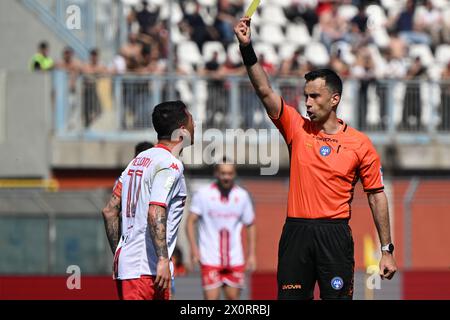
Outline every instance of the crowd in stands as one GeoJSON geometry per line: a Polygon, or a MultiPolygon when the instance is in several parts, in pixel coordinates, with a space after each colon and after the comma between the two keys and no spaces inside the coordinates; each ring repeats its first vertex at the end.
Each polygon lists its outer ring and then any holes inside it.
{"type": "MultiPolygon", "coordinates": [[[[450,1],[444,0],[264,0],[252,18],[252,39],[261,64],[269,75],[275,77],[302,77],[306,72],[319,67],[329,67],[345,78],[360,80],[360,99],[364,100],[368,86],[380,79],[413,79],[450,80],[450,1]]],[[[166,0],[141,1],[137,6],[130,5],[126,19],[128,35],[127,41],[107,66],[100,64],[99,50],[92,50],[89,62],[81,62],[75,59],[73,52],[70,48],[64,49],[62,60],[54,64],[55,68],[67,70],[71,75],[72,85],[78,74],[120,74],[127,73],[160,75],[171,71],[181,74],[196,74],[210,76],[218,81],[228,76],[245,74],[237,43],[234,38],[233,26],[243,14],[250,0],[174,0],[171,8],[166,0]],[[169,64],[169,16],[172,20],[171,39],[175,50],[174,65],[169,64]]],[[[48,56],[48,47],[43,43],[33,61],[33,69],[50,69],[53,63],[42,57],[48,56]]]]}
{"type": "MultiPolygon", "coordinates": [[[[306,0],[268,0],[262,2],[253,19],[253,38],[265,68],[273,76],[300,76],[312,68],[329,66],[339,72],[343,77],[366,78],[394,78],[409,79],[419,77],[438,78],[448,73],[450,58],[450,3],[445,0],[349,0],[334,1],[306,0]],[[422,72],[415,72],[419,65],[423,68],[422,72]]],[[[172,26],[172,40],[176,49],[176,65],[174,70],[183,73],[204,73],[217,75],[240,74],[242,70],[233,33],[233,26],[243,14],[248,1],[240,0],[185,0],[174,2],[171,15],[177,16],[177,10],[181,11],[177,23],[172,26]]],[[[162,17],[165,1],[142,1],[139,9],[131,5],[126,19],[128,28],[127,41],[107,68],[97,61],[94,67],[91,63],[99,59],[99,50],[92,50],[90,62],[83,63],[76,61],[70,48],[65,48],[61,62],[54,64],[58,68],[63,68],[75,73],[123,73],[162,74],[168,71],[169,29],[167,17],[162,17]]],[[[48,45],[42,42],[39,51],[48,51],[48,45]]],[[[33,61],[33,68],[39,68],[37,61],[33,61]]],[[[49,69],[48,64],[42,68],[49,69]]]]}

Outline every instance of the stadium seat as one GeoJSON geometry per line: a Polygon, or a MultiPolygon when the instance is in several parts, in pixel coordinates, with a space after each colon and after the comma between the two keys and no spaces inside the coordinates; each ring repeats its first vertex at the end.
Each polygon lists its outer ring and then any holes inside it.
{"type": "Polygon", "coordinates": [[[373,44],[368,46],[368,49],[370,53],[373,60],[375,69],[374,71],[376,76],[382,78],[384,75],[386,71],[386,62],[382,55],[381,54],[378,47],[373,44]]]}
{"type": "Polygon", "coordinates": [[[440,64],[446,65],[449,61],[450,63],[450,45],[448,44],[442,44],[437,46],[435,53],[436,62],[440,64]]]}
{"type": "Polygon", "coordinates": [[[411,58],[420,57],[423,64],[428,67],[429,66],[433,64],[434,60],[430,47],[426,45],[422,44],[414,44],[409,46],[409,55],[411,58]]]}
{"type": "Polygon", "coordinates": [[[336,54],[339,50],[341,54],[341,58],[346,64],[351,65],[355,62],[355,57],[353,53],[352,54],[352,49],[351,45],[347,42],[343,41],[339,41],[332,44],[330,49],[330,53],[332,54],[336,54]]]}
{"type": "Polygon", "coordinates": [[[369,27],[373,27],[384,26],[387,22],[387,18],[384,11],[380,6],[372,4],[367,7],[365,11],[368,17],[368,21],[367,23],[369,27]]]}
{"type": "Polygon", "coordinates": [[[316,67],[325,66],[329,63],[329,56],[326,48],[322,43],[318,42],[312,42],[306,46],[305,51],[305,55],[306,59],[316,67]]]}
{"type": "Polygon", "coordinates": [[[242,59],[238,43],[234,43],[236,42],[229,44],[227,51],[227,55],[230,60],[233,64],[237,64],[242,62],[242,59]]]}
{"type": "Polygon", "coordinates": [[[288,41],[287,42],[283,44],[279,47],[279,51],[278,56],[279,54],[280,59],[284,60],[289,59],[293,55],[298,46],[288,41]]]}
{"type": "Polygon", "coordinates": [[[290,42],[299,46],[304,46],[308,44],[311,40],[311,37],[306,26],[302,23],[298,23],[294,24],[290,23],[287,27],[286,32],[286,39],[289,43],[290,42]]]}
{"type": "Polygon", "coordinates": [[[290,5],[293,1],[291,0],[265,0],[260,3],[264,3],[262,2],[266,3],[268,5],[273,5],[282,7],[286,7],[290,5]]]}
{"type": "Polygon", "coordinates": [[[203,62],[202,56],[195,42],[191,41],[183,41],[178,44],[177,49],[177,55],[178,59],[182,64],[201,65],[203,62]]]}
{"type": "Polygon", "coordinates": [[[390,38],[384,26],[376,26],[370,29],[370,33],[376,45],[381,48],[387,48],[389,45],[390,38]]]}
{"type": "Polygon", "coordinates": [[[170,9],[169,2],[164,1],[162,5],[161,4],[161,9],[159,18],[162,20],[167,20],[170,15],[172,23],[174,23],[178,24],[183,18],[183,13],[181,9],[179,4],[177,2],[173,2],[172,7],[172,11],[171,13],[169,9],[170,9]]]}
{"type": "Polygon", "coordinates": [[[172,27],[172,32],[171,39],[173,43],[178,44],[183,41],[185,41],[189,40],[188,36],[187,36],[181,32],[178,25],[176,24],[175,23],[172,27]]]}
{"type": "Polygon", "coordinates": [[[272,23],[280,25],[285,25],[287,21],[287,19],[281,7],[272,5],[268,5],[262,8],[261,18],[264,23],[272,23]]]}
{"type": "Polygon", "coordinates": [[[340,5],[338,9],[338,15],[342,18],[348,21],[350,21],[354,16],[358,14],[358,9],[356,6],[348,4],[344,5],[340,5]]]}
{"type": "Polygon", "coordinates": [[[167,1],[165,0],[148,0],[148,3],[151,5],[161,6],[160,7],[167,1]]]}
{"type": "Polygon", "coordinates": [[[430,2],[432,2],[434,7],[440,9],[444,9],[447,5],[448,7],[449,3],[448,0],[433,0],[430,2]]]}
{"type": "Polygon", "coordinates": [[[275,45],[279,45],[285,42],[285,38],[282,31],[281,30],[280,26],[275,24],[265,24],[261,26],[260,33],[260,39],[264,42],[269,43],[275,45]]]}
{"type": "Polygon", "coordinates": [[[217,0],[197,0],[198,3],[202,6],[212,7],[217,5],[217,0]]]}
{"type": "Polygon", "coordinates": [[[225,62],[226,58],[226,53],[222,43],[217,41],[208,41],[210,42],[205,42],[203,46],[203,60],[205,63],[211,60],[213,56],[214,52],[218,52],[218,61],[220,64],[225,62]]]}
{"type": "Polygon", "coordinates": [[[276,52],[272,44],[260,42],[255,44],[254,48],[257,55],[263,54],[266,60],[275,65],[278,65],[279,61],[279,57],[276,52]]]}

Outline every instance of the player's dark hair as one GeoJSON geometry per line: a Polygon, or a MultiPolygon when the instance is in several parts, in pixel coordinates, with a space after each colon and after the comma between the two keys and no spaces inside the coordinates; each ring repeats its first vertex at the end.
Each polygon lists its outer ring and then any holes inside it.
{"type": "Polygon", "coordinates": [[[315,70],[308,73],[304,76],[307,82],[312,81],[318,78],[324,79],[327,87],[330,91],[332,94],[337,93],[342,96],[342,81],[340,77],[333,71],[329,69],[317,69],[319,70],[315,70]]]}
{"type": "Polygon", "coordinates": [[[150,142],[146,141],[142,141],[135,145],[135,157],[142,152],[151,148],[154,147],[154,144],[150,142]]]}
{"type": "Polygon", "coordinates": [[[157,132],[158,140],[163,139],[171,139],[172,133],[183,125],[187,125],[188,119],[187,107],[182,101],[176,100],[178,101],[169,101],[158,104],[154,109],[152,116],[152,120],[155,131],[157,132]]]}
{"type": "Polygon", "coordinates": [[[220,166],[220,165],[224,164],[228,164],[235,165],[233,161],[231,161],[228,157],[224,156],[221,159],[214,164],[214,171],[218,170],[220,166]]]}
{"type": "Polygon", "coordinates": [[[41,50],[48,49],[49,45],[47,41],[42,41],[38,44],[38,48],[41,50]]]}

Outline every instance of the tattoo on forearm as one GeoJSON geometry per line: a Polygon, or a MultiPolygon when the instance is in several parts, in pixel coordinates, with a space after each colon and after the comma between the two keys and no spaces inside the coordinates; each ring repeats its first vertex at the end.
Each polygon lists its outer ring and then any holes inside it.
{"type": "Polygon", "coordinates": [[[104,221],[108,240],[113,254],[114,254],[117,248],[119,242],[120,234],[120,222],[119,217],[115,217],[104,221]]]}
{"type": "Polygon", "coordinates": [[[104,218],[105,229],[112,253],[114,254],[118,245],[120,237],[121,231],[120,221],[121,199],[113,194],[104,211],[108,213],[104,218]]]}
{"type": "Polygon", "coordinates": [[[158,257],[168,258],[168,252],[166,238],[166,230],[167,218],[166,209],[162,207],[158,206],[151,206],[149,212],[148,221],[149,219],[149,227],[152,241],[154,245],[156,253],[158,257]]]}

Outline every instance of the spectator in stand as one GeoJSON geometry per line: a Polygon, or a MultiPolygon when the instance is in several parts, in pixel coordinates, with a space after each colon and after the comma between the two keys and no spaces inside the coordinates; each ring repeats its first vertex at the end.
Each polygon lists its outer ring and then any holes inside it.
{"type": "Polygon", "coordinates": [[[219,0],[217,6],[217,15],[214,24],[214,26],[219,33],[220,41],[226,46],[234,41],[234,33],[233,29],[234,25],[237,21],[236,16],[242,12],[242,7],[234,5],[228,0],[219,0]]]}
{"type": "Polygon", "coordinates": [[[155,46],[151,47],[146,47],[142,52],[142,64],[138,71],[138,73],[146,74],[159,75],[163,74],[166,69],[166,64],[165,60],[161,58],[159,46],[155,46]]]}
{"type": "Polygon", "coordinates": [[[282,76],[301,76],[300,72],[301,68],[301,64],[300,60],[302,57],[304,50],[300,48],[296,50],[295,51],[291,57],[282,61],[279,75],[282,76]]]}
{"type": "Polygon", "coordinates": [[[38,48],[38,53],[34,54],[31,60],[30,67],[31,71],[48,71],[54,68],[54,63],[53,59],[49,56],[49,46],[48,42],[44,41],[43,41],[39,43],[38,48]]]}
{"type": "Polygon", "coordinates": [[[350,75],[350,69],[346,62],[342,59],[342,53],[339,49],[335,51],[337,52],[333,52],[330,57],[330,65],[329,67],[338,74],[339,74],[342,79],[347,79],[350,75]]]}
{"type": "Polygon", "coordinates": [[[331,1],[329,6],[324,7],[320,12],[319,19],[319,24],[321,32],[320,38],[322,43],[324,44],[329,52],[331,51],[331,46],[334,42],[345,39],[345,35],[348,29],[348,22],[339,16],[338,11],[339,3],[335,0],[331,1]]]}
{"type": "Polygon", "coordinates": [[[408,46],[404,39],[400,37],[396,31],[390,31],[389,34],[390,38],[389,43],[389,49],[390,59],[403,59],[407,56],[408,46]]]}
{"type": "Polygon", "coordinates": [[[276,71],[275,65],[266,59],[265,55],[261,53],[260,55],[259,53],[259,61],[262,67],[267,74],[271,76],[275,75],[276,71]]]}
{"type": "Polygon", "coordinates": [[[290,22],[295,23],[304,22],[310,34],[312,36],[314,27],[318,22],[318,18],[317,14],[315,10],[317,6],[318,2],[317,0],[293,0],[290,5],[283,9],[286,17],[290,22]]]}
{"type": "Polygon", "coordinates": [[[141,52],[143,45],[141,41],[139,41],[139,39],[138,34],[134,33],[130,33],[128,36],[128,40],[126,44],[120,49],[121,54],[122,54],[128,59],[134,58],[135,59],[139,61],[141,58],[141,52]]]}
{"type": "Polygon", "coordinates": [[[76,81],[81,71],[81,62],[74,58],[74,50],[70,47],[65,47],[62,56],[62,60],[55,64],[56,69],[63,70],[67,72],[69,76],[69,91],[74,94],[76,87],[76,81]]]}
{"type": "Polygon", "coordinates": [[[105,74],[109,73],[107,67],[100,62],[100,52],[99,50],[95,48],[90,51],[89,56],[89,62],[85,64],[81,67],[81,70],[83,74],[97,75],[101,74],[105,74]]]}
{"type": "Polygon", "coordinates": [[[203,18],[200,13],[201,8],[200,4],[196,2],[186,6],[185,11],[184,19],[180,23],[180,27],[184,32],[188,34],[192,41],[196,43],[200,50],[203,48],[203,44],[207,41],[218,40],[219,36],[218,32],[214,28],[209,26],[204,22],[203,18]]]}
{"type": "Polygon", "coordinates": [[[441,85],[441,118],[440,116],[441,122],[438,129],[443,130],[450,130],[450,60],[446,67],[443,71],[441,75],[441,80],[443,81],[441,85]]]}
{"type": "Polygon", "coordinates": [[[427,79],[427,68],[423,64],[420,57],[418,55],[414,60],[409,69],[406,75],[405,80],[413,80],[406,84],[406,90],[404,99],[403,116],[403,123],[405,129],[420,129],[421,109],[421,97],[420,82],[413,81],[419,79],[427,79]]]}
{"type": "Polygon", "coordinates": [[[359,8],[358,14],[352,18],[350,22],[349,31],[345,36],[345,40],[351,44],[353,48],[358,48],[366,46],[372,41],[370,34],[367,31],[367,27],[368,17],[365,11],[365,6],[361,5],[359,8]]]}
{"type": "Polygon", "coordinates": [[[221,65],[218,60],[219,56],[219,52],[214,52],[211,60],[207,61],[204,67],[200,72],[201,75],[205,75],[209,77],[209,81],[207,83],[208,87],[207,106],[215,106],[215,109],[207,108],[206,121],[208,127],[223,128],[225,127],[225,117],[228,105],[227,100],[227,93],[224,89],[225,81],[220,71],[221,65]]]}
{"type": "Polygon", "coordinates": [[[442,13],[434,7],[432,0],[426,0],[425,5],[418,8],[415,19],[416,21],[417,29],[430,35],[432,40],[433,48],[441,42],[441,34],[443,23],[442,13]]]}
{"type": "Polygon", "coordinates": [[[368,96],[368,90],[370,85],[374,83],[375,79],[375,69],[374,62],[370,53],[367,48],[363,48],[358,51],[355,63],[351,69],[351,76],[359,81],[358,104],[358,128],[363,130],[367,128],[366,123],[367,118],[368,96]]]}
{"type": "Polygon", "coordinates": [[[157,23],[159,16],[159,11],[160,11],[159,7],[156,7],[154,11],[150,11],[148,8],[148,1],[144,0],[142,2],[142,10],[140,11],[136,14],[136,18],[139,24],[140,29],[139,30],[140,33],[148,34],[152,34],[152,29],[157,23]]]}
{"type": "Polygon", "coordinates": [[[81,71],[84,76],[83,79],[83,97],[84,117],[84,124],[87,129],[100,114],[101,112],[101,104],[97,94],[97,76],[102,75],[108,74],[108,70],[107,67],[100,63],[100,54],[98,49],[92,49],[90,52],[89,62],[81,66],[81,71]]]}
{"type": "Polygon", "coordinates": [[[401,12],[396,21],[396,29],[399,33],[400,37],[404,38],[407,43],[412,44],[416,43],[430,45],[431,41],[429,35],[423,32],[416,31],[416,26],[414,22],[414,18],[416,6],[415,0],[407,0],[406,6],[405,10],[401,12]]]}

